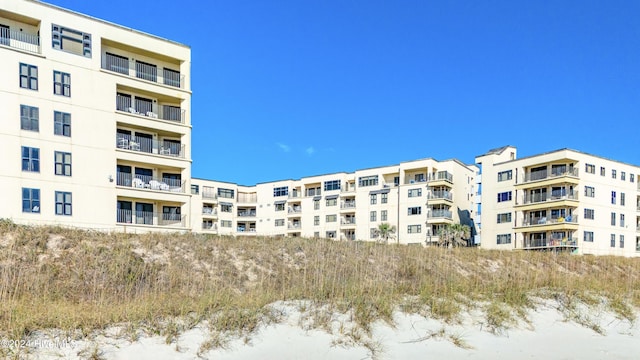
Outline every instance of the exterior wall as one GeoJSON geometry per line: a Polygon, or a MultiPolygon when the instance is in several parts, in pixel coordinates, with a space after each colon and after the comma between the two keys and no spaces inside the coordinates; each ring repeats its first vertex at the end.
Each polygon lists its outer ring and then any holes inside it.
{"type": "Polygon", "coordinates": [[[567,250],[579,254],[640,256],[638,243],[639,205],[638,167],[571,150],[560,150],[516,160],[501,161],[500,154],[489,154],[478,157],[477,161],[482,164],[482,248],[493,249],[567,250]],[[498,182],[498,174],[512,170],[512,179],[498,182]],[[499,193],[512,192],[512,200],[498,202],[499,193]],[[497,244],[498,236],[510,234],[511,242],[497,244]],[[511,221],[499,223],[499,214],[511,214],[511,221]]]}
{"type": "Polygon", "coordinates": [[[188,47],[37,1],[21,0],[3,3],[0,12],[0,24],[10,27],[0,40],[0,74],[6,81],[0,83],[0,151],[6,155],[4,168],[0,176],[3,204],[0,210],[0,218],[9,218],[18,223],[37,224],[54,224],[103,229],[119,229],[129,231],[188,230],[187,224],[179,218],[188,212],[190,197],[188,192],[149,182],[154,178],[163,179],[163,172],[180,174],[187,189],[190,177],[190,93],[189,89],[190,51],[188,47]],[[171,66],[184,78],[179,87],[137,78],[135,69],[126,75],[105,69],[103,47],[112,51],[120,43],[122,53],[138,51],[147,63],[157,62],[162,66],[171,66]],[[170,101],[180,106],[185,113],[180,122],[118,111],[115,106],[116,94],[120,89],[141,93],[153,99],[154,93],[159,101],[170,101]],[[118,146],[117,129],[137,130],[153,135],[148,148],[118,146]],[[75,54],[71,45],[61,49],[53,48],[58,38],[67,34],[67,29],[83,32],[89,46],[75,54]],[[121,177],[116,165],[130,165],[152,169],[153,175],[139,188],[132,186],[133,175],[121,177]],[[39,149],[40,172],[22,171],[21,152],[22,146],[39,149]],[[38,130],[34,131],[21,129],[21,104],[38,108],[38,130]],[[37,67],[37,89],[21,88],[20,63],[37,67]],[[70,136],[54,135],[54,115],[55,111],[71,114],[70,136]],[[71,153],[71,176],[55,175],[55,151],[71,153]],[[40,203],[36,212],[24,212],[22,188],[39,189],[40,203]],[[70,96],[54,95],[54,70],[70,75],[70,96]],[[71,193],[71,215],[56,215],[55,191],[71,193]],[[146,224],[137,223],[135,207],[136,202],[153,203],[153,210],[145,217],[146,224]],[[180,141],[183,147],[179,157],[158,146],[166,138],[180,141]],[[134,208],[126,214],[118,210],[118,200],[132,202],[134,208]],[[162,216],[164,205],[181,208],[181,213],[162,216]]]}

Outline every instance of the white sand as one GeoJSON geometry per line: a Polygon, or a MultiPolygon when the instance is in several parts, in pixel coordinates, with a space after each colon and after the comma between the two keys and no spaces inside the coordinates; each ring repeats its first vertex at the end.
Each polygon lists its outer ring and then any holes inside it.
{"type": "Polygon", "coordinates": [[[460,324],[447,324],[415,314],[395,313],[394,327],[380,320],[374,324],[370,335],[356,331],[348,335],[354,327],[346,314],[332,314],[329,330],[312,328],[313,319],[300,313],[294,304],[273,304],[284,316],[278,324],[261,325],[258,331],[248,336],[237,336],[229,341],[225,347],[199,352],[200,347],[211,335],[205,322],[184,332],[172,343],[166,344],[166,337],[143,335],[134,343],[115,335],[120,332],[116,327],[88,339],[72,341],[71,345],[50,349],[32,346],[27,357],[36,359],[85,358],[95,352],[105,359],[161,360],[166,359],[305,359],[435,359],[634,359],[640,358],[640,331],[638,324],[616,318],[612,313],[592,311],[578,314],[585,326],[566,320],[566,316],[558,311],[555,304],[544,301],[537,310],[529,313],[529,324],[522,322],[497,334],[489,332],[483,316],[466,314],[460,324]],[[589,327],[597,323],[605,335],[599,334],[589,327]]]}

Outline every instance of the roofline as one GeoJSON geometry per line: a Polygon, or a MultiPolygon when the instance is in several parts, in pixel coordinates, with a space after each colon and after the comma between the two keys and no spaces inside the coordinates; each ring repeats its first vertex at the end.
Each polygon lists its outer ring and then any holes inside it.
{"type": "Polygon", "coordinates": [[[559,149],[536,154],[527,156],[525,157],[493,164],[495,166],[518,161],[525,160],[541,156],[547,155],[564,151],[568,151],[597,158],[606,160],[635,167],[640,167],[639,165],[629,163],[593,154],[577,150],[569,148],[563,148],[559,149]]]}
{"type": "Polygon", "coordinates": [[[140,34],[146,36],[177,45],[186,48],[190,50],[192,48],[185,44],[172,40],[138,30],[118,24],[102,19],[78,12],[65,8],[39,0],[25,0],[27,1],[45,6],[79,16],[108,25],[140,34]]]}

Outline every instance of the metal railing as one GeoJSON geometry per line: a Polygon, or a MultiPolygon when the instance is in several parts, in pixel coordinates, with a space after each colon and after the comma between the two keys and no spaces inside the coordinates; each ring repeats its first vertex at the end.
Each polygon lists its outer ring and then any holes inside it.
{"type": "Polygon", "coordinates": [[[211,223],[211,224],[202,222],[202,229],[205,230],[217,230],[217,224],[215,223],[211,223]]]}
{"type": "Polygon", "coordinates": [[[570,238],[553,238],[549,239],[545,238],[541,239],[523,239],[523,249],[532,248],[558,247],[573,247],[577,246],[577,239],[569,237],[570,238]]]}
{"type": "Polygon", "coordinates": [[[202,214],[205,215],[217,215],[217,208],[209,207],[203,207],[202,210],[202,214]]]}
{"type": "Polygon", "coordinates": [[[170,226],[185,227],[186,221],[186,215],[167,213],[159,213],[148,211],[140,211],[117,209],[117,223],[125,224],[148,225],[170,226]]]}
{"type": "Polygon", "coordinates": [[[288,229],[300,229],[301,227],[301,223],[289,223],[288,225],[288,229]]]}
{"type": "Polygon", "coordinates": [[[168,156],[181,158],[185,158],[185,145],[172,141],[156,140],[148,138],[118,133],[116,137],[116,147],[122,149],[168,156]]]}
{"type": "Polygon", "coordinates": [[[441,192],[436,191],[428,193],[427,198],[427,199],[434,200],[442,199],[452,201],[452,193],[448,192],[441,192]]]}
{"type": "Polygon", "coordinates": [[[356,224],[356,220],[355,217],[351,217],[349,218],[345,218],[341,219],[341,224],[344,225],[352,225],[356,224]]]}
{"type": "Polygon", "coordinates": [[[548,171],[547,169],[538,171],[530,172],[525,173],[524,183],[559,177],[566,176],[578,177],[579,173],[578,168],[573,169],[561,171],[555,170],[548,171]]]}
{"type": "Polygon", "coordinates": [[[453,178],[452,174],[451,174],[446,171],[441,171],[433,174],[429,174],[427,181],[438,181],[443,180],[448,182],[453,183],[453,178]]]}
{"type": "Polygon", "coordinates": [[[289,207],[288,209],[288,213],[301,213],[302,211],[301,206],[295,206],[293,207],[289,207]]]}
{"type": "Polygon", "coordinates": [[[572,216],[552,218],[543,217],[525,218],[522,226],[532,226],[552,224],[560,223],[564,223],[577,224],[578,222],[578,215],[572,215],[572,216]]]}
{"type": "Polygon", "coordinates": [[[238,210],[237,215],[239,217],[255,217],[256,215],[256,210],[238,210]]]}
{"type": "Polygon", "coordinates": [[[257,194],[250,194],[242,193],[238,193],[237,196],[237,202],[240,203],[256,203],[257,201],[257,194]]]}
{"type": "Polygon", "coordinates": [[[178,71],[167,68],[160,68],[156,65],[129,59],[128,57],[109,53],[105,53],[103,58],[102,67],[103,69],[116,72],[124,75],[173,87],[184,89],[185,85],[185,76],[178,71]]]}
{"type": "Polygon", "coordinates": [[[41,53],[40,40],[39,36],[25,33],[26,32],[12,30],[4,28],[0,28],[0,45],[2,45],[21,50],[33,53],[39,54],[41,53]]]}
{"type": "Polygon", "coordinates": [[[302,197],[300,192],[293,192],[288,195],[288,198],[293,199],[300,198],[302,197]]]}
{"type": "Polygon", "coordinates": [[[573,194],[551,195],[546,193],[538,194],[529,194],[531,193],[525,195],[523,200],[523,204],[528,204],[546,202],[550,201],[565,200],[565,199],[572,200],[578,200],[578,193],[574,192],[573,194]]]}
{"type": "Polygon", "coordinates": [[[452,212],[449,210],[428,210],[427,213],[427,218],[445,218],[452,219],[452,212]]]}
{"type": "Polygon", "coordinates": [[[356,204],[355,201],[350,202],[348,201],[344,202],[342,202],[340,207],[342,208],[340,209],[354,209],[356,208],[356,204]]]}
{"type": "Polygon", "coordinates": [[[117,93],[116,98],[116,110],[129,113],[135,115],[143,116],[155,119],[159,119],[168,121],[177,122],[184,124],[186,119],[186,110],[177,106],[169,105],[162,105],[158,108],[161,110],[159,114],[155,112],[152,100],[137,97],[133,95],[123,94],[117,93]]]}
{"type": "Polygon", "coordinates": [[[142,175],[120,172],[116,172],[116,182],[117,186],[131,187],[139,189],[143,189],[160,191],[185,193],[184,182],[180,180],[167,178],[158,178],[146,175],[142,175]]]}

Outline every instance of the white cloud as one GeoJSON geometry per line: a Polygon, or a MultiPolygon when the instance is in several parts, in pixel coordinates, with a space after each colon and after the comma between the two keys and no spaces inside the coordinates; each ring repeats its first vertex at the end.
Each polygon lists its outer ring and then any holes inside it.
{"type": "Polygon", "coordinates": [[[317,151],[313,148],[315,147],[310,146],[312,147],[308,147],[305,151],[309,156],[315,153],[317,151]]]}
{"type": "Polygon", "coordinates": [[[287,145],[282,143],[276,143],[276,144],[281,150],[285,152],[289,152],[291,150],[290,146],[287,145]]]}

